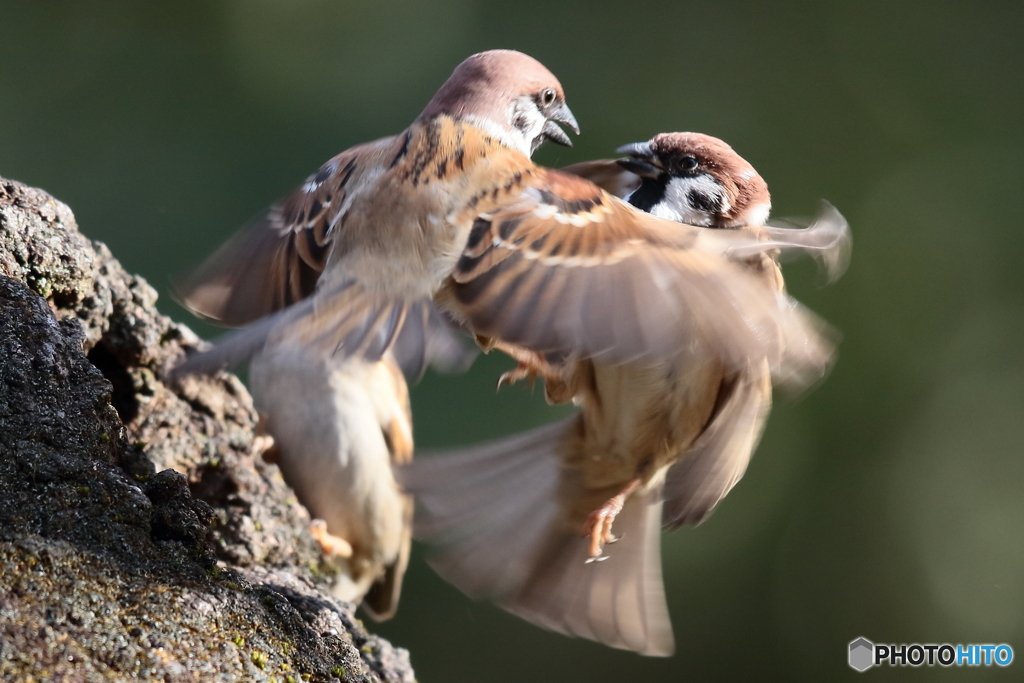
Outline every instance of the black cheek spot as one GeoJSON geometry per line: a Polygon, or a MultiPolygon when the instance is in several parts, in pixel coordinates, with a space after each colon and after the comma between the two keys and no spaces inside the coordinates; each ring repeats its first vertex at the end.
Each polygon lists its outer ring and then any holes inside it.
{"type": "Polygon", "coordinates": [[[454,157],[454,162],[457,167],[460,171],[464,169],[464,162],[465,150],[463,147],[459,147],[456,151],[454,157]]]}
{"type": "Polygon", "coordinates": [[[721,197],[717,195],[710,195],[699,190],[690,190],[687,194],[687,202],[695,209],[711,213],[717,213],[721,207],[721,197]]]}
{"type": "Polygon", "coordinates": [[[447,166],[448,160],[444,158],[438,165],[437,169],[436,176],[440,181],[445,175],[447,170],[447,166]]]}

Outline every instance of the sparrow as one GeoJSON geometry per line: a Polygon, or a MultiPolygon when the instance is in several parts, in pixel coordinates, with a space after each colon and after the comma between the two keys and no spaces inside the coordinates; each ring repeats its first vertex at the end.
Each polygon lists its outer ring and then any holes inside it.
{"type": "Polygon", "coordinates": [[[459,212],[459,203],[488,208],[495,198],[469,196],[468,187],[498,180],[504,165],[528,165],[528,157],[544,139],[571,145],[556,121],[579,131],[557,80],[541,64],[521,53],[499,50],[471,56],[456,69],[411,127],[399,135],[354,147],[329,161],[303,185],[234,238],[176,288],[179,298],[195,313],[230,326],[247,325],[226,343],[177,367],[175,374],[216,369],[225,360],[237,362],[251,357],[250,386],[264,431],[274,440],[273,456],[293,490],[315,519],[312,528],[324,551],[341,569],[334,587],[336,597],[361,604],[370,615],[381,620],[394,615],[409,554],[412,502],[396,487],[391,466],[411,460],[413,447],[407,385],[398,362],[416,375],[428,361],[443,370],[462,370],[470,356],[452,334],[452,327],[427,298],[469,229],[459,212]],[[311,331],[332,338],[320,344],[307,338],[311,331]]]}
{"type": "Polygon", "coordinates": [[[455,69],[410,127],[402,133],[357,146],[338,154],[253,224],[236,235],[176,287],[178,296],[193,313],[240,329],[226,336],[210,350],[193,356],[175,370],[174,375],[210,371],[249,359],[268,342],[287,336],[326,355],[359,356],[375,362],[390,348],[401,365],[415,373],[449,347],[448,323],[430,301],[458,260],[475,218],[515,200],[534,173],[530,155],[545,140],[572,145],[558,123],[580,131],[559,82],[539,61],[516,51],[494,50],[470,56],[455,69]]]}
{"type": "MultiPolygon", "coordinates": [[[[675,647],[661,579],[660,530],[701,522],[741,477],[762,432],[771,402],[772,380],[802,385],[821,377],[832,360],[832,344],[825,327],[802,315],[802,334],[788,334],[785,327],[764,328],[769,341],[759,346],[729,338],[747,330],[715,316],[731,316],[729,306],[689,317],[674,339],[676,353],[561,353],[558,344],[537,344],[558,332],[492,339],[478,330],[485,348],[499,348],[520,361],[520,368],[502,379],[542,376],[549,403],[577,403],[580,411],[566,420],[442,457],[422,459],[398,475],[417,500],[416,535],[434,546],[429,562],[445,579],[469,595],[489,598],[507,610],[545,628],[653,656],[669,656],[675,647]]],[[[651,215],[681,224],[676,229],[694,239],[742,235],[771,249],[733,249],[726,258],[735,270],[713,282],[731,286],[742,281],[752,299],[789,311],[801,310],[786,294],[776,255],[785,247],[819,254],[836,274],[841,271],[849,234],[844,219],[830,208],[806,231],[765,227],[771,204],[767,185],[755,169],[721,140],[693,133],[675,133],[619,148],[625,159],[584,163],[563,170],[589,179],[651,215]]],[[[630,347],[645,315],[672,317],[649,292],[666,280],[613,280],[610,285],[594,274],[590,298],[578,294],[556,314],[533,320],[541,330],[553,329],[586,315],[607,317],[616,328],[586,327],[594,333],[591,350],[630,347]]],[[[607,199],[550,200],[563,214],[561,225],[579,227],[578,245],[597,239],[589,224],[573,225],[581,210],[596,216],[607,199]]],[[[585,256],[565,247],[553,253],[526,254],[522,259],[577,258],[576,269],[586,270],[601,251],[592,247],[585,256]]],[[[486,246],[517,241],[517,227],[502,223],[475,242],[486,246]]],[[[539,297],[564,298],[573,292],[550,275],[539,297]]],[[[714,284],[696,281],[698,294],[715,298],[714,284]]],[[[688,265],[700,273],[703,258],[688,265]]],[[[547,211],[534,208],[530,220],[547,211]]]]}

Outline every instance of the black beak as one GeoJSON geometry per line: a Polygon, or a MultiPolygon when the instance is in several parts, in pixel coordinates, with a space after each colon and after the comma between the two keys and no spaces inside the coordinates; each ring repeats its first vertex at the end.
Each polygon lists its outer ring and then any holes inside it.
{"type": "Polygon", "coordinates": [[[557,108],[553,109],[543,127],[542,132],[543,136],[555,143],[561,145],[568,147],[572,147],[572,143],[570,139],[566,134],[557,124],[562,123],[566,125],[578,135],[580,130],[576,119],[565,103],[561,103],[557,108]]]}
{"type": "Polygon", "coordinates": [[[641,177],[656,178],[661,175],[664,171],[656,154],[652,151],[649,142],[625,144],[615,150],[617,154],[627,154],[629,158],[620,159],[616,162],[623,168],[641,177]]]}

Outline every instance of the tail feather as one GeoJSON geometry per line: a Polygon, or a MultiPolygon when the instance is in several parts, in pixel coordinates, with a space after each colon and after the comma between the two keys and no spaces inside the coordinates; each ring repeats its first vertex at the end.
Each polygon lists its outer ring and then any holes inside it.
{"type": "Polygon", "coordinates": [[[673,639],[662,586],[660,563],[661,488],[628,499],[614,526],[621,540],[607,548],[607,561],[587,563],[587,542],[581,537],[582,521],[566,520],[559,494],[575,488],[562,486],[564,477],[573,476],[562,468],[559,450],[578,416],[528,432],[445,457],[421,458],[399,473],[400,482],[417,498],[415,536],[434,546],[428,561],[442,577],[470,596],[485,598],[539,626],[568,635],[592,639],[617,648],[633,650],[647,655],[666,656],[673,651],[673,639]]]}
{"type": "Polygon", "coordinates": [[[632,650],[647,656],[670,656],[674,650],[674,640],[664,594],[660,560],[661,493],[659,487],[627,500],[615,523],[615,530],[621,540],[606,548],[607,560],[587,564],[588,543],[576,534],[568,533],[549,536],[549,547],[542,553],[527,583],[520,592],[498,601],[501,606],[531,622],[561,633],[595,640],[615,648],[632,650]]]}
{"type": "Polygon", "coordinates": [[[420,457],[412,464],[399,470],[399,481],[416,499],[415,536],[437,546],[428,561],[443,578],[473,597],[490,597],[511,590],[525,580],[524,573],[537,540],[558,515],[557,490],[560,464],[555,449],[565,427],[564,423],[556,423],[514,437],[445,457],[420,457]]]}

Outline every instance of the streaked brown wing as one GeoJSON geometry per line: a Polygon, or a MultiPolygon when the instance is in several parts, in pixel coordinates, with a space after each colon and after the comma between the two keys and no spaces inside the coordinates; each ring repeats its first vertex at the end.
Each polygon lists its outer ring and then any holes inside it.
{"type": "Polygon", "coordinates": [[[720,350],[724,360],[741,369],[753,358],[767,358],[778,375],[809,382],[825,371],[833,351],[817,320],[785,296],[769,289],[729,258],[732,251],[742,248],[751,254],[767,248],[758,233],[741,230],[711,230],[669,222],[638,211],[582,179],[558,172],[540,173],[519,202],[502,211],[478,217],[452,276],[451,303],[476,333],[543,353],[601,358],[607,362],[627,362],[648,357],[666,358],[685,352],[690,340],[701,340],[720,350]]]}
{"type": "Polygon", "coordinates": [[[572,174],[588,180],[610,194],[623,199],[636,190],[641,185],[641,178],[635,174],[625,169],[615,160],[594,160],[575,164],[562,168],[562,172],[572,174]]]}
{"type": "Polygon", "coordinates": [[[197,315],[215,320],[229,326],[243,325],[300,301],[313,292],[330,250],[332,228],[339,220],[346,206],[345,200],[353,184],[377,162],[370,159],[375,152],[395,144],[395,138],[387,138],[348,149],[327,162],[301,186],[258,219],[235,235],[197,269],[176,284],[177,294],[185,306],[197,315]]]}

